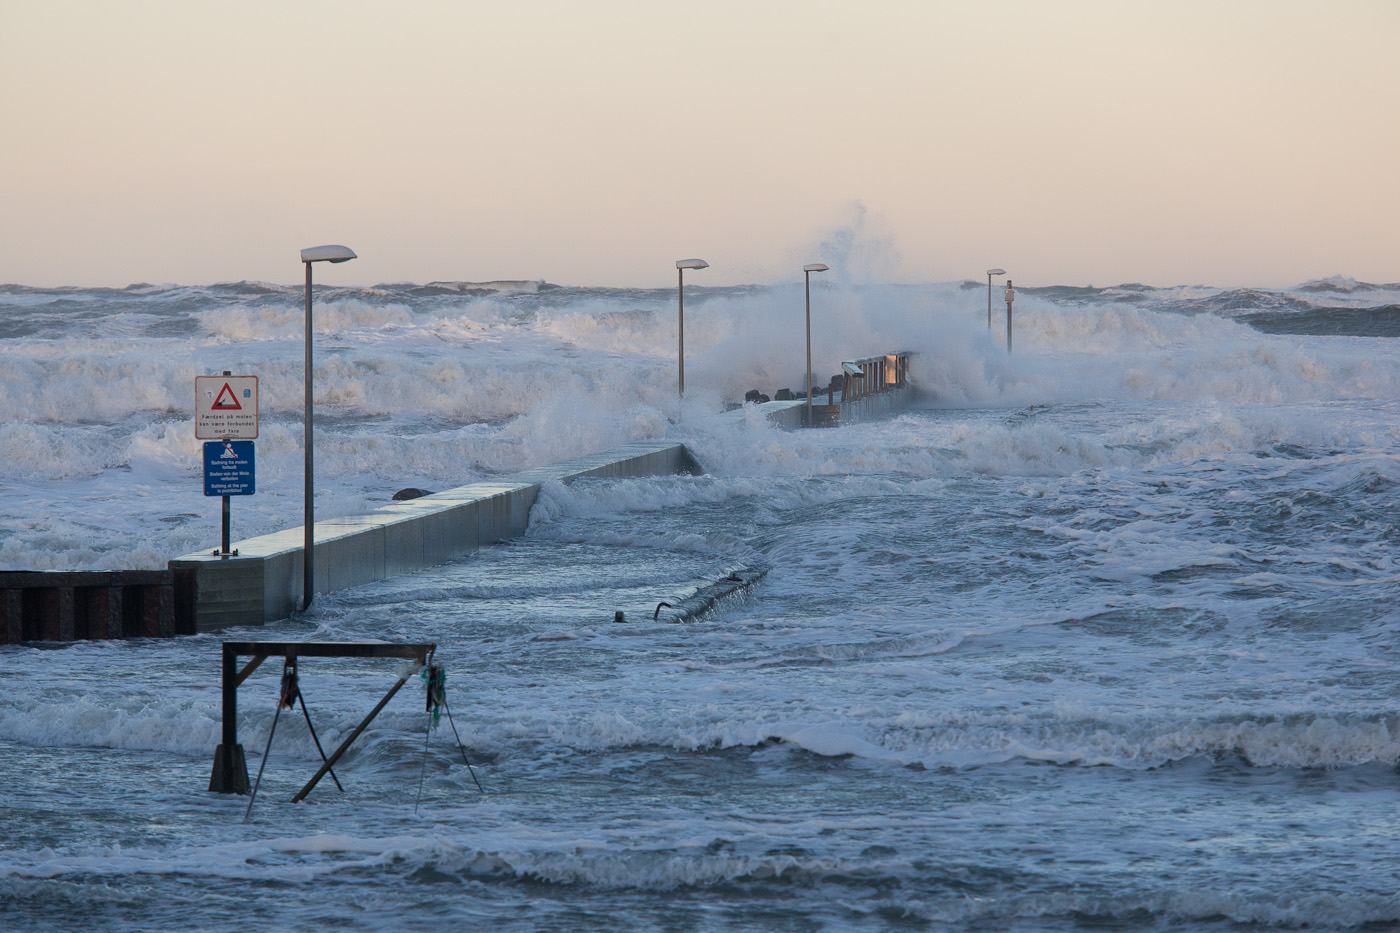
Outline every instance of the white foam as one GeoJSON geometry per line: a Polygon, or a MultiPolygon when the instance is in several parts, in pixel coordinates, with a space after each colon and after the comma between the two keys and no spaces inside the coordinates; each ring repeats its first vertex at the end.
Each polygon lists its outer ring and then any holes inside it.
{"type": "MultiPolygon", "coordinates": [[[[404,485],[442,488],[632,441],[665,437],[686,441],[716,472],[813,475],[890,471],[941,480],[969,472],[1044,477],[1266,448],[1281,439],[1311,444],[1390,443],[1391,427],[1337,416],[1338,406],[1356,399],[1390,400],[1400,388],[1400,364],[1372,353],[1368,341],[1274,338],[1207,314],[1188,317],[1126,305],[1061,306],[1027,295],[1018,306],[1018,351],[1008,359],[996,331],[987,332],[979,294],[948,286],[920,289],[846,285],[835,279],[814,291],[813,341],[818,382],[844,358],[893,347],[915,350],[914,379],[943,405],[983,405],[986,415],[938,422],[906,418],[856,430],[786,434],[754,421],[736,430],[708,415],[749,388],[801,387],[801,288],[697,293],[689,319],[686,404],[676,404],[670,298],[624,292],[525,309],[504,296],[415,304],[366,293],[317,301],[317,387],[324,517],[361,511],[404,485]],[[1033,405],[1122,404],[1136,400],[1160,407],[1106,437],[1094,417],[1001,419],[995,413],[1033,405]]],[[[0,348],[0,444],[16,525],[0,542],[6,566],[50,565],[53,546],[34,533],[37,518],[61,527],[69,510],[108,528],[140,524],[148,562],[187,549],[183,525],[134,487],[199,487],[200,458],[190,411],[194,375],[230,367],[260,375],[259,495],[239,503],[240,537],[276,529],[300,496],[301,314],[297,289],[287,289],[284,304],[265,298],[197,315],[211,338],[13,339],[0,348]],[[85,480],[102,487],[103,505],[42,487],[85,480]]],[[[120,566],[134,544],[127,535],[98,531],[59,548],[82,566],[120,566]]],[[[180,512],[206,514],[199,497],[179,492],[180,512]]],[[[164,289],[148,299],[156,309],[172,295],[164,289]]]]}

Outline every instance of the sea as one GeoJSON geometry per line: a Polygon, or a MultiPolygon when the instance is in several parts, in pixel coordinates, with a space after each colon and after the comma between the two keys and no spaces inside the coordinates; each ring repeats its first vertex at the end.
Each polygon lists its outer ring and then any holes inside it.
{"type": "MultiPolygon", "coordinates": [[[[915,405],[883,420],[785,432],[740,403],[748,389],[801,391],[806,376],[803,284],[722,287],[685,283],[686,395],[677,394],[676,289],[570,287],[540,281],[339,286],[347,271],[319,266],[313,321],[317,518],[363,513],[410,486],[434,492],[639,440],[684,442],[705,474],[546,485],[524,536],[452,563],[319,598],[306,614],[264,626],[175,638],[0,646],[0,931],[883,930],[976,931],[1367,931],[1400,929],[1400,286],[1335,277],[1285,288],[1018,286],[1010,353],[1000,281],[881,285],[833,272],[812,279],[811,336],[816,384],[859,357],[910,350],[915,405]],[[225,639],[431,642],[446,672],[445,705],[429,712],[421,673],[390,659],[303,659],[298,673],[306,709],[280,710],[281,666],[269,660],[240,686],[237,727],[257,796],[207,791],[221,730],[220,656],[225,639]],[[658,611],[741,569],[767,568],[761,582],[685,622],[658,611]],[[409,680],[304,803],[291,802],[330,748],[344,741],[401,675],[409,680]]],[[[219,545],[219,499],[204,496],[194,378],[228,371],[260,379],[255,495],[232,497],[233,540],[301,525],[304,316],[302,286],[246,282],[113,288],[0,286],[0,570],[147,569],[219,545]]]]}

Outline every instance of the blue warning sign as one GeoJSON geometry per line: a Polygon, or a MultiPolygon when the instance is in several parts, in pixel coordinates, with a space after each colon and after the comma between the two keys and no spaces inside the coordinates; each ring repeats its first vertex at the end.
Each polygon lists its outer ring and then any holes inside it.
{"type": "Polygon", "coordinates": [[[229,440],[225,441],[209,441],[204,444],[204,460],[205,496],[251,495],[255,493],[255,465],[254,442],[250,440],[229,440]]]}

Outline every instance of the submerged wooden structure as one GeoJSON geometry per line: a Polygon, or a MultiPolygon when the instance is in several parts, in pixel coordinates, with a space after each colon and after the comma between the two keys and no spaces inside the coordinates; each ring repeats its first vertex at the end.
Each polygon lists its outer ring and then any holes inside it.
{"type": "MultiPolygon", "coordinates": [[[[436,644],[396,644],[353,642],[306,642],[230,641],[222,644],[222,742],[216,749],[209,789],[212,793],[247,794],[250,790],[245,753],[237,738],[237,688],[269,657],[280,657],[294,669],[298,658],[384,658],[413,660],[417,665],[413,671],[402,674],[381,700],[323,764],[321,768],[294,798],[294,803],[303,800],[416,670],[430,666],[436,644]],[[239,657],[250,657],[250,661],[240,670],[237,665],[239,657]]],[[[284,692],[281,705],[290,704],[284,692]]]]}

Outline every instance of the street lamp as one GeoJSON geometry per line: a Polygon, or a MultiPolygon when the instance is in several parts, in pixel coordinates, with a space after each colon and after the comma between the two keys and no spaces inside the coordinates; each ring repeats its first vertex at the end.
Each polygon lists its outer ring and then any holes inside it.
{"type": "Polygon", "coordinates": [[[1006,270],[997,268],[987,270],[988,282],[988,294],[987,327],[990,332],[992,325],[992,276],[1006,274],[1006,270]]]}
{"type": "Polygon", "coordinates": [[[803,266],[806,297],[806,403],[806,423],[807,427],[812,427],[812,407],[811,396],[813,387],[812,382],[812,365],[810,311],[810,273],[815,272],[821,272],[828,271],[829,267],[821,263],[814,263],[803,266]]]}
{"type": "Polygon", "coordinates": [[[1012,351],[1012,308],[1015,297],[1015,291],[1012,280],[1008,279],[1004,293],[1006,304],[1006,333],[1007,351],[1009,355],[1012,351]]]}
{"type": "Polygon", "coordinates": [[[339,263],[358,258],[351,249],[340,245],[327,245],[301,250],[301,259],[305,267],[305,299],[304,444],[304,543],[303,566],[303,611],[309,610],[314,596],[314,529],[313,401],[312,344],[312,264],[321,261],[339,263]]]}
{"type": "Polygon", "coordinates": [[[709,264],[701,259],[677,260],[676,265],[678,272],[678,395],[683,397],[684,391],[684,354],[683,291],[683,274],[685,269],[692,269],[696,270],[707,268],[709,264]]]}

